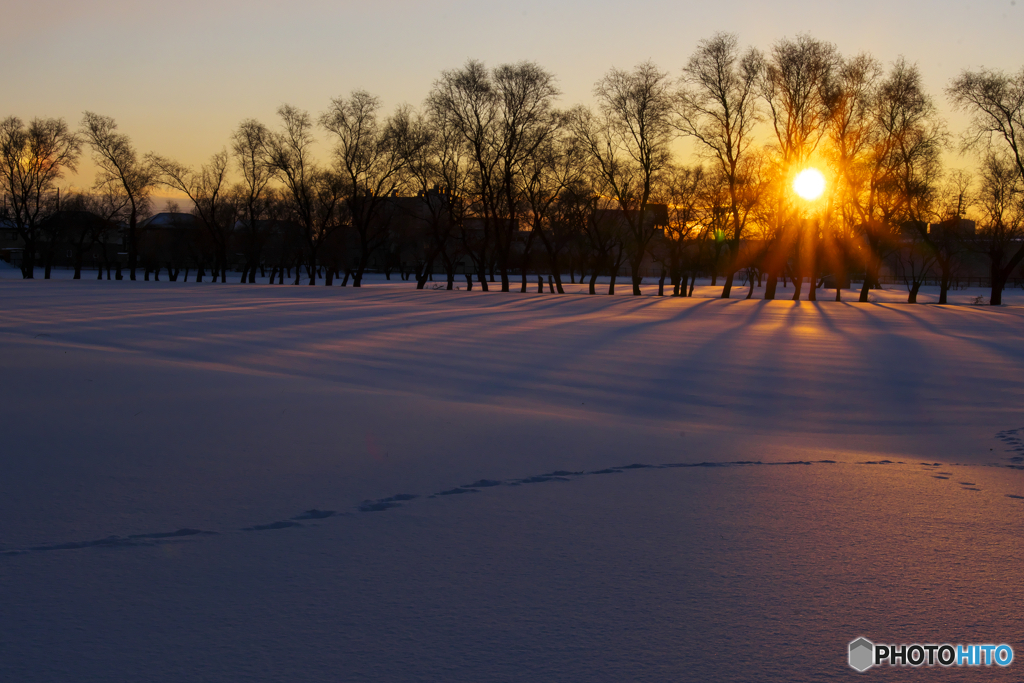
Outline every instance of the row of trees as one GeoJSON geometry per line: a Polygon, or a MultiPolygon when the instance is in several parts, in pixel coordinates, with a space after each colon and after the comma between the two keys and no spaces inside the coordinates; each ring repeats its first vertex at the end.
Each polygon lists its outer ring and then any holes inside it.
{"type": "Polygon", "coordinates": [[[457,262],[468,262],[481,289],[488,289],[487,270],[497,271],[503,292],[517,270],[524,289],[532,252],[541,253],[558,283],[566,261],[595,277],[628,266],[633,294],[640,294],[645,264],[656,263],[683,296],[698,271],[721,269],[727,299],[741,270],[765,281],[765,298],[775,298],[779,278],[808,283],[812,299],[825,272],[842,281],[855,274],[863,277],[862,302],[888,258],[908,283],[912,301],[925,277],[939,273],[943,299],[967,250],[984,251],[990,262],[993,304],[999,304],[1007,280],[1024,258],[1024,70],[1013,76],[993,70],[964,71],[945,91],[953,107],[968,113],[972,127],[956,140],[949,134],[916,66],[901,59],[885,68],[869,55],[844,56],[831,44],[806,36],[778,41],[768,52],[741,48],[734,35],[718,34],[700,43],[675,79],[648,61],[630,70],[611,69],[594,87],[595,105],[559,109],[556,78],[532,61],[489,68],[476,60],[439,76],[420,111],[404,105],[385,117],[379,99],[362,90],[335,100],[318,118],[288,105],[279,108],[276,128],[251,119],[241,122],[227,148],[198,169],[155,154],[140,155],[111,118],[88,112],[76,131],[60,119],[4,120],[0,125],[0,175],[9,219],[24,242],[23,273],[31,278],[59,182],[88,148],[99,169],[90,207],[124,226],[129,276],[136,279],[139,225],[155,187],[165,185],[187,196],[215,254],[214,271],[226,280],[230,250],[244,243],[246,275],[253,280],[269,223],[293,226],[310,285],[343,269],[357,287],[375,259],[409,258],[421,286],[437,263],[453,278],[457,262]],[[829,179],[824,196],[804,201],[791,190],[796,173],[814,165],[829,179]],[[954,143],[980,160],[976,173],[944,170],[941,159],[954,143]],[[959,230],[928,230],[929,224],[970,215],[982,225],[978,236],[959,230]],[[689,166],[678,161],[679,140],[690,140],[697,156],[689,166]],[[318,130],[327,134],[333,147],[326,161],[316,154],[318,130]],[[395,200],[398,195],[418,198],[416,209],[395,200]]]}

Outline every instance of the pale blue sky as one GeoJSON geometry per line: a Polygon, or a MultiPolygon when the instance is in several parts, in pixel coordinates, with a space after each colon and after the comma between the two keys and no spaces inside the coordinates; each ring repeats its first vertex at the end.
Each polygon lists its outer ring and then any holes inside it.
{"type": "Polygon", "coordinates": [[[148,0],[37,0],[4,10],[0,33],[4,116],[62,116],[75,123],[86,108],[113,116],[140,147],[196,164],[224,146],[232,129],[242,118],[255,117],[272,124],[276,107],[284,101],[319,113],[331,98],[362,87],[380,95],[389,108],[401,102],[420,104],[440,70],[458,67],[470,56],[492,64],[531,58],[558,75],[565,105],[589,101],[592,84],[611,66],[627,67],[649,58],[676,75],[698,41],[721,29],[737,33],[743,43],[767,49],[777,39],[805,32],[834,43],[846,54],[867,50],[886,63],[902,54],[919,64],[934,95],[945,110],[941,88],[963,68],[984,65],[1017,71],[1024,63],[1022,7],[1008,0],[816,2],[757,2],[730,0],[696,3],[650,0],[628,3],[566,1],[491,3],[461,0],[353,2],[242,0],[155,2],[148,0]]]}

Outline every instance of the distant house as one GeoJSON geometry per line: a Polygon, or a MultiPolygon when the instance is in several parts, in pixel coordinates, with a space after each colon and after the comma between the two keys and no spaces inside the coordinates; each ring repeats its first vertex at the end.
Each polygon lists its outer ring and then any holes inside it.
{"type": "Polygon", "coordinates": [[[197,230],[200,226],[195,216],[191,213],[173,212],[161,212],[138,223],[138,230],[147,232],[150,234],[157,234],[162,231],[178,232],[182,231],[197,230]]]}
{"type": "Polygon", "coordinates": [[[941,239],[945,237],[953,237],[963,239],[974,237],[976,233],[976,222],[972,220],[961,218],[952,218],[938,223],[934,223],[929,226],[929,234],[937,239],[941,239]]]}
{"type": "Polygon", "coordinates": [[[53,213],[40,222],[40,240],[37,257],[40,266],[49,260],[50,265],[58,267],[95,267],[113,257],[122,246],[122,232],[119,225],[92,212],[81,210],[66,210],[53,213]]]}
{"type": "Polygon", "coordinates": [[[140,263],[146,268],[156,268],[162,265],[169,265],[176,268],[191,266],[199,259],[202,252],[204,235],[200,223],[192,213],[162,212],[140,222],[138,226],[138,250],[140,263]]]}
{"type": "Polygon", "coordinates": [[[899,236],[902,241],[914,241],[921,238],[924,235],[928,234],[929,230],[929,224],[923,221],[909,220],[902,222],[899,226],[899,236]]]}
{"type": "Polygon", "coordinates": [[[0,218],[0,259],[14,266],[20,266],[22,253],[24,248],[24,244],[12,220],[4,218],[0,218]]]}
{"type": "MultiPolygon", "coordinates": [[[[648,251],[644,253],[639,272],[643,276],[655,276],[662,270],[655,262],[651,252],[660,242],[669,239],[666,235],[666,229],[670,226],[667,204],[649,203],[643,213],[644,229],[653,231],[653,236],[648,246],[648,251]]],[[[640,217],[640,211],[636,209],[600,208],[594,212],[594,221],[599,229],[620,234],[627,243],[631,238],[631,227],[636,225],[640,217]]],[[[623,276],[632,273],[628,263],[623,263],[618,274],[623,276]]]]}

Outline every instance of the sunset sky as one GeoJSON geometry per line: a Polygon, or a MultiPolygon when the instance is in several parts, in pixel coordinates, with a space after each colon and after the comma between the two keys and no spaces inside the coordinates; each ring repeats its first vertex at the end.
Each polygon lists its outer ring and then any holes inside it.
{"type": "MultiPolygon", "coordinates": [[[[558,75],[564,105],[590,101],[592,84],[611,66],[628,67],[649,58],[675,76],[699,40],[721,30],[737,33],[744,44],[767,48],[777,39],[804,32],[835,43],[845,55],[867,50],[886,63],[902,54],[919,64],[942,110],[948,111],[941,88],[963,68],[985,66],[1017,71],[1024,63],[1020,45],[1023,11],[1013,0],[953,1],[775,2],[723,0],[701,4],[652,0],[628,3],[529,0],[515,3],[392,0],[358,3],[310,0],[288,3],[265,0],[183,0],[173,3],[144,0],[38,0],[8,6],[0,30],[0,56],[4,65],[3,116],[60,116],[77,125],[85,109],[113,116],[142,152],[151,151],[198,164],[223,147],[236,123],[251,116],[273,124],[275,108],[286,102],[317,113],[334,97],[362,87],[381,96],[388,109],[401,102],[420,104],[440,71],[457,67],[472,56],[489,64],[532,59],[558,75]]],[[[91,169],[84,165],[77,183],[91,183],[91,169]]],[[[951,127],[957,133],[961,119],[952,118],[951,127]]]]}

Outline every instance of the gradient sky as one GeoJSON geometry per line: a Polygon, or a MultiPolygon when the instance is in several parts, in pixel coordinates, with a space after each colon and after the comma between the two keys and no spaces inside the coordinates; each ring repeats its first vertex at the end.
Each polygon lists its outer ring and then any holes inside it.
{"type": "MultiPolygon", "coordinates": [[[[845,55],[867,50],[886,63],[902,54],[919,65],[939,105],[947,111],[941,88],[963,68],[985,66],[1017,71],[1024,63],[1020,39],[1024,15],[1015,0],[871,0],[848,2],[713,0],[702,4],[653,0],[624,3],[561,0],[491,3],[462,0],[353,2],[317,0],[181,0],[173,3],[148,0],[36,0],[5,8],[0,26],[0,58],[4,66],[2,116],[61,116],[76,125],[85,109],[113,116],[142,152],[153,151],[196,165],[223,147],[237,122],[250,116],[273,124],[275,110],[284,101],[316,113],[325,109],[331,98],[362,87],[381,96],[388,109],[401,102],[420,104],[440,71],[460,66],[470,56],[491,63],[533,59],[557,75],[566,105],[590,101],[592,84],[611,66],[628,67],[649,58],[676,75],[698,41],[721,29],[737,33],[744,44],[767,48],[777,39],[805,32],[835,43],[845,55]]],[[[92,169],[84,164],[77,184],[90,184],[92,169]]],[[[963,119],[950,118],[955,133],[963,119]]]]}

